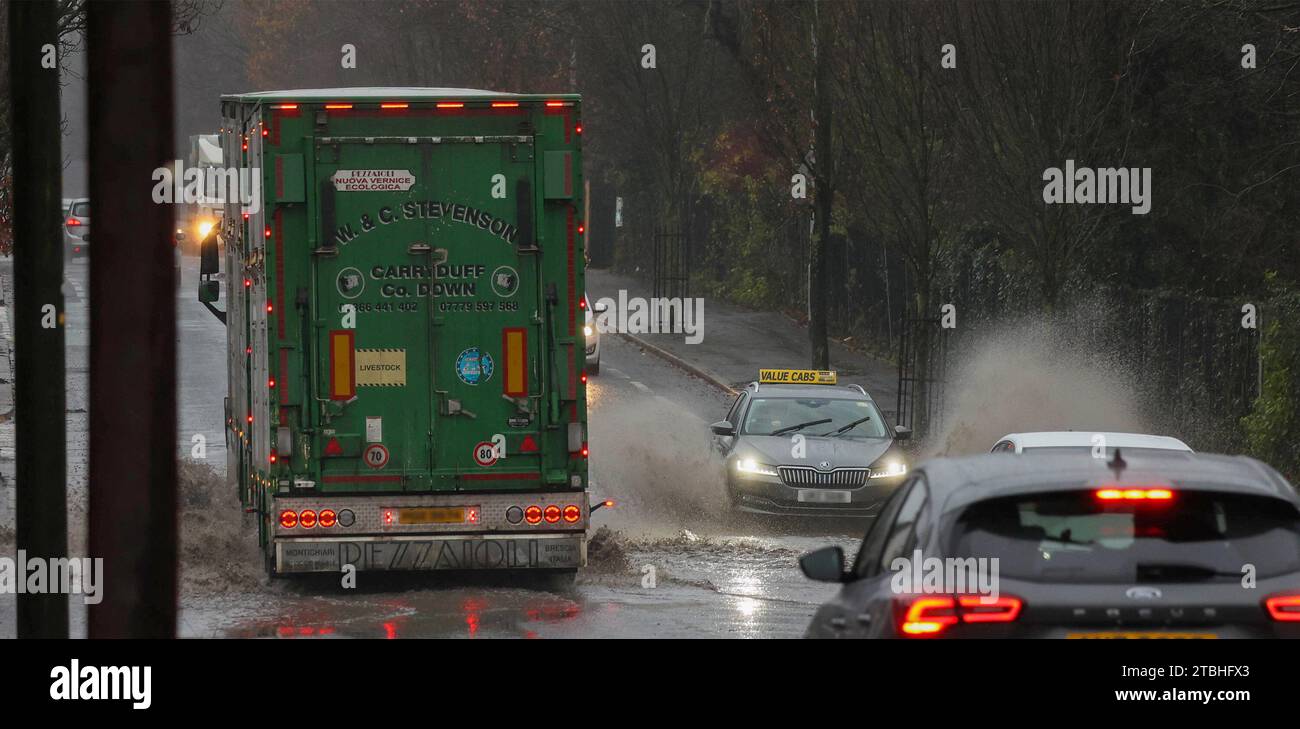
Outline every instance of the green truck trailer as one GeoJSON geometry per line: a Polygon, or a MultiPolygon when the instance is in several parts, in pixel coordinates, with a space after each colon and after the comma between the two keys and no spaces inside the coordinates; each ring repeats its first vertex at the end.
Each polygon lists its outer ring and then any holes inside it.
{"type": "Polygon", "coordinates": [[[225,321],[228,330],[227,473],[246,510],[255,515],[270,574],[356,570],[550,570],[566,576],[584,565],[590,513],[583,329],[585,237],[579,96],[510,94],[461,89],[343,88],[223,95],[221,140],[226,161],[252,173],[254,196],[228,201],[219,231],[202,246],[199,299],[225,321]]]}

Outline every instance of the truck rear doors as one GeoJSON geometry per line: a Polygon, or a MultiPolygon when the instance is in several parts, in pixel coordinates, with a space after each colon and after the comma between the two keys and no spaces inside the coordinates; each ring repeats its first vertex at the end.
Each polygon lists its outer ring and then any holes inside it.
{"type": "Polygon", "coordinates": [[[528,397],[543,366],[538,355],[545,331],[532,234],[534,150],[532,137],[317,137],[312,175],[319,213],[313,259],[315,311],[313,382],[322,485],[357,490],[377,488],[437,489],[468,481],[523,481],[540,479],[540,457],[536,451],[539,408],[528,397]]]}

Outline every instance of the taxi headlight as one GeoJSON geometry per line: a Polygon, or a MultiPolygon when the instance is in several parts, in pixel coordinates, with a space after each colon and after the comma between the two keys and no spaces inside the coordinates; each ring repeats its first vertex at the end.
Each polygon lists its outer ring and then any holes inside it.
{"type": "Polygon", "coordinates": [[[740,459],[735,464],[736,470],[741,473],[768,476],[778,476],[777,472],[774,467],[759,463],[752,459],[740,459]]]}
{"type": "Polygon", "coordinates": [[[592,337],[594,333],[594,329],[591,324],[586,324],[583,329],[585,337],[592,337]]]}
{"type": "Polygon", "coordinates": [[[907,467],[904,462],[896,460],[887,461],[881,468],[871,468],[870,478],[884,478],[904,476],[907,472],[907,467]]]}

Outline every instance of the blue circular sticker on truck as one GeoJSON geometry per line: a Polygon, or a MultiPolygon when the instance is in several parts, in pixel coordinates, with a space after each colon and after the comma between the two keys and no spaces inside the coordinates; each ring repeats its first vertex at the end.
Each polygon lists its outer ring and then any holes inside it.
{"type": "Polygon", "coordinates": [[[494,363],[490,354],[481,351],[476,347],[471,347],[462,351],[457,357],[455,365],[457,375],[462,382],[469,385],[477,385],[490,380],[494,370],[494,363]]]}

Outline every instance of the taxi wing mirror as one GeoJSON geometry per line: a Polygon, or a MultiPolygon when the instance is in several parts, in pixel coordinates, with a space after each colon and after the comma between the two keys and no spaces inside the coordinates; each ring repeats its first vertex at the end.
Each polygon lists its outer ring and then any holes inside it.
{"type": "Polygon", "coordinates": [[[840,546],[827,546],[803,555],[799,561],[800,567],[805,576],[816,581],[823,582],[842,583],[846,581],[844,552],[840,546]]]}
{"type": "Polygon", "coordinates": [[[713,434],[720,436],[734,436],[736,430],[734,425],[729,421],[724,420],[713,423],[709,426],[713,434]]]}
{"type": "Polygon", "coordinates": [[[894,428],[896,440],[909,440],[912,435],[912,429],[904,426],[899,425],[894,428]]]}

